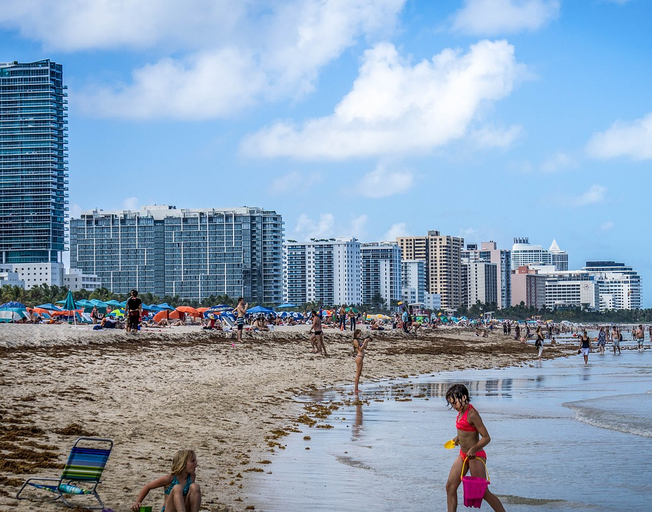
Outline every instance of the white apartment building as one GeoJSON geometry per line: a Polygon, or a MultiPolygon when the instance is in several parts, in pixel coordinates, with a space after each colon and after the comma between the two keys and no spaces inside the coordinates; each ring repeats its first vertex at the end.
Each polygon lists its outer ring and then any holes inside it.
{"type": "Polygon", "coordinates": [[[103,286],[101,280],[98,276],[90,274],[84,274],[81,269],[70,269],[69,271],[64,273],[63,280],[63,285],[72,291],[78,291],[82,289],[89,291],[93,291],[103,286]]]}
{"type": "Polygon", "coordinates": [[[555,267],[556,271],[565,271],[569,270],[568,265],[568,253],[560,249],[555,239],[554,238],[551,245],[548,250],[551,256],[551,262],[555,267]]]}
{"type": "Polygon", "coordinates": [[[534,245],[529,243],[529,239],[526,237],[521,238],[514,238],[514,243],[511,252],[511,269],[515,271],[518,267],[532,264],[539,265],[547,265],[552,264],[552,258],[550,252],[546,250],[540,245],[534,245]]]}
{"type": "Polygon", "coordinates": [[[642,291],[640,275],[631,267],[625,266],[625,264],[612,261],[587,261],[583,270],[588,272],[598,282],[599,304],[599,310],[637,309],[641,309],[641,297],[642,291]]]}
{"type": "Polygon", "coordinates": [[[498,267],[496,264],[483,261],[472,261],[474,262],[463,263],[462,267],[466,270],[467,276],[466,282],[467,286],[466,296],[467,300],[466,306],[470,307],[479,302],[484,304],[497,303],[498,297],[497,279],[498,271],[498,267]]]}
{"type": "Polygon", "coordinates": [[[572,307],[580,307],[593,310],[598,309],[599,305],[599,290],[597,281],[587,272],[582,270],[576,271],[557,272],[546,275],[545,290],[545,306],[552,309],[562,309],[572,307]]]}
{"type": "MultiPolygon", "coordinates": [[[[421,303],[426,303],[426,261],[421,259],[415,259],[413,260],[402,260],[401,265],[402,285],[401,294],[402,300],[408,304],[421,303]]],[[[439,296],[439,303],[441,308],[441,296],[438,294],[433,294],[439,296]]]]}
{"type": "Polygon", "coordinates": [[[424,304],[426,309],[435,310],[439,310],[442,308],[441,303],[441,294],[432,294],[426,292],[425,297],[424,304]]]}
{"type": "Polygon", "coordinates": [[[331,238],[329,239],[311,239],[310,242],[300,243],[294,240],[289,240],[284,243],[283,288],[283,301],[299,304],[310,302],[316,302],[326,306],[345,304],[362,304],[361,281],[361,244],[356,238],[331,238]]]}
{"type": "Polygon", "coordinates": [[[361,244],[360,250],[361,262],[361,281],[362,304],[372,304],[378,294],[382,299],[385,307],[389,308],[392,301],[398,301],[401,297],[401,250],[396,242],[373,242],[361,244]]]}
{"type": "MultiPolygon", "coordinates": [[[[462,259],[468,261],[483,261],[495,264],[497,267],[497,273],[496,277],[497,299],[496,303],[498,308],[507,308],[512,306],[511,297],[511,251],[504,249],[498,249],[495,241],[481,242],[481,246],[478,250],[477,244],[468,244],[466,250],[462,250],[462,259]]],[[[468,303],[468,292],[464,298],[468,303]]],[[[468,289],[468,282],[466,286],[468,289]]]]}
{"type": "Polygon", "coordinates": [[[23,280],[21,280],[18,274],[13,269],[13,264],[0,264],[0,287],[5,286],[18,286],[24,288],[25,284],[23,280]]]}
{"type": "Polygon", "coordinates": [[[56,286],[60,287],[64,285],[63,281],[64,269],[63,263],[53,262],[48,263],[19,263],[13,264],[13,271],[18,274],[19,279],[24,282],[24,288],[27,290],[39,285],[46,284],[49,286],[56,286]]]}

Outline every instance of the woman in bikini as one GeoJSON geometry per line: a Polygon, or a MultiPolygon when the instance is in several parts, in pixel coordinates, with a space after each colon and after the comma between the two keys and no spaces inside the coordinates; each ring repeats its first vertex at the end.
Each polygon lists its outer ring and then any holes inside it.
{"type": "Polygon", "coordinates": [[[324,357],[328,357],[323,339],[323,330],[321,318],[314,309],[312,312],[312,324],[311,331],[313,331],[313,334],[310,339],[313,347],[313,353],[323,353],[324,357]]]}
{"type": "MultiPolygon", "coordinates": [[[[460,451],[451,468],[446,486],[448,512],[456,511],[458,502],[457,491],[461,481],[462,467],[466,471],[470,470],[472,476],[486,478],[485,462],[487,458],[484,448],[491,440],[487,430],[478,412],[470,403],[470,398],[468,390],[463,384],[455,384],[449,388],[446,394],[446,399],[450,407],[459,412],[456,421],[457,435],[454,439],[456,445],[460,446],[460,451]]],[[[500,500],[487,489],[484,495],[484,499],[496,512],[505,510],[500,500]]]]}
{"type": "Polygon", "coordinates": [[[137,512],[151,489],[163,487],[165,496],[162,512],[198,512],[201,504],[201,491],[199,485],[195,483],[196,477],[197,459],[193,450],[184,449],[176,452],[173,458],[171,473],[163,476],[146,484],[140,492],[136,501],[130,508],[137,512]]]}
{"type": "Polygon", "coordinates": [[[356,367],[356,372],[354,384],[354,393],[359,394],[359,381],[362,371],[365,352],[369,342],[372,338],[368,335],[362,342],[362,332],[359,328],[354,331],[353,344],[356,367]]]}

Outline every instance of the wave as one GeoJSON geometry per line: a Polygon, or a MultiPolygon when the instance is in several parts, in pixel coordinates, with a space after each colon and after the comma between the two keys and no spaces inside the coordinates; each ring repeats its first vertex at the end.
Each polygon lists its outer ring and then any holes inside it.
{"type": "Polygon", "coordinates": [[[645,437],[652,438],[652,398],[652,394],[648,393],[619,395],[564,403],[561,405],[575,411],[577,420],[590,425],[597,427],[645,437]]]}

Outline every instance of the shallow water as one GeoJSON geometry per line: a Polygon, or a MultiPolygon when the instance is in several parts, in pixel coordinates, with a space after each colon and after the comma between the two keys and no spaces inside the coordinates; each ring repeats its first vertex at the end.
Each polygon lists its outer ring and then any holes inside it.
{"type": "MultiPolygon", "coordinates": [[[[475,406],[479,410],[493,440],[487,448],[490,489],[501,498],[508,511],[602,510],[648,510],[652,491],[652,458],[652,351],[624,350],[621,356],[591,354],[587,367],[579,356],[547,361],[539,366],[440,373],[417,378],[364,384],[360,402],[356,403],[350,389],[322,391],[306,400],[344,402],[340,409],[321,422],[335,427],[327,430],[302,426],[302,434],[292,434],[282,440],[288,447],[269,457],[273,463],[264,469],[273,473],[251,477],[247,503],[265,511],[355,511],[368,510],[437,511],[446,509],[444,485],[458,450],[444,450],[443,443],[455,436],[455,412],[447,408],[443,396],[451,383],[462,382],[468,385],[475,406]]],[[[464,509],[461,487],[459,493],[460,509],[464,509]]]]}

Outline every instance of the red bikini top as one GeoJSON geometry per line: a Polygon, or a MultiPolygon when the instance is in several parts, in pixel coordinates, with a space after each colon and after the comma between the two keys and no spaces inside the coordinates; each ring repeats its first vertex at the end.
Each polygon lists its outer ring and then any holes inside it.
{"type": "Polygon", "coordinates": [[[467,418],[469,410],[473,409],[473,407],[470,403],[464,413],[459,413],[456,419],[456,428],[460,430],[472,432],[476,432],[478,430],[468,422],[467,418]]]}

